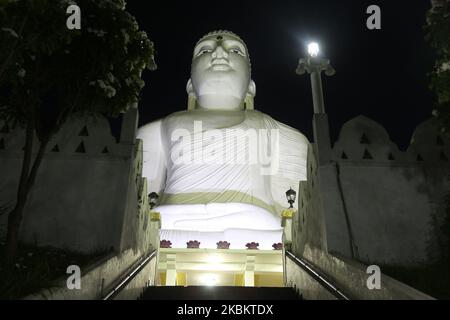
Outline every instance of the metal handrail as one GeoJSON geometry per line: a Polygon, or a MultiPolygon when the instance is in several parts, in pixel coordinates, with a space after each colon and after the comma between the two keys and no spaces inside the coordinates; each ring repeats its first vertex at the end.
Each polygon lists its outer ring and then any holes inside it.
{"type": "Polygon", "coordinates": [[[315,269],[311,264],[300,258],[295,256],[291,251],[285,251],[287,257],[288,257],[295,263],[309,274],[312,278],[318,282],[327,290],[340,300],[352,300],[338,288],[323,276],[320,271],[315,270],[315,269]]]}
{"type": "Polygon", "coordinates": [[[157,252],[156,250],[151,251],[146,257],[142,258],[141,260],[136,267],[133,267],[132,270],[127,273],[126,274],[120,282],[106,295],[101,299],[104,300],[111,300],[125,288],[142,269],[154,258],[157,252]]]}

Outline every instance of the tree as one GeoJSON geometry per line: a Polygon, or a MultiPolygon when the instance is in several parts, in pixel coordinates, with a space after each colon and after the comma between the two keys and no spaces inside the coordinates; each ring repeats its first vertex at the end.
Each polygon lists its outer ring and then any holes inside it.
{"type": "Polygon", "coordinates": [[[436,102],[433,114],[439,121],[441,131],[450,134],[450,35],[450,0],[431,0],[432,6],[427,15],[426,37],[431,46],[434,50],[436,57],[435,65],[431,73],[431,88],[436,96],[436,102]]]}
{"type": "Polygon", "coordinates": [[[75,2],[68,0],[19,0],[0,2],[0,113],[0,117],[13,125],[19,125],[25,127],[26,139],[20,179],[14,208],[9,212],[5,250],[7,262],[12,265],[17,254],[19,232],[24,208],[31,189],[34,183],[48,143],[51,138],[71,116],[83,114],[102,114],[108,116],[116,116],[138,100],[140,92],[144,85],[141,75],[143,70],[156,68],[153,58],[154,54],[153,44],[148,38],[146,33],[140,30],[135,18],[125,10],[125,0],[78,0],[77,4],[81,9],[81,30],[69,30],[66,25],[67,7],[75,2]],[[37,143],[34,147],[35,136],[37,143]]]}
{"type": "MultiPolygon", "coordinates": [[[[436,96],[436,101],[433,114],[437,119],[440,127],[440,131],[450,137],[450,0],[431,0],[432,6],[427,15],[426,38],[434,50],[436,57],[435,65],[430,75],[431,88],[436,96]]],[[[445,213],[439,229],[441,241],[439,241],[439,257],[443,263],[450,265],[450,192],[447,192],[445,203],[445,213]]],[[[450,182],[450,175],[448,179],[450,182]]]]}

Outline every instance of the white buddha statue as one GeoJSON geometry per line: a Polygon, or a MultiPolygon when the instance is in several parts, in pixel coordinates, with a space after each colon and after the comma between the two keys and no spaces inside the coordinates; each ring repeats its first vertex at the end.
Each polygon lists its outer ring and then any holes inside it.
{"type": "Polygon", "coordinates": [[[218,241],[228,241],[231,249],[246,249],[246,243],[259,242],[259,249],[271,250],[273,244],[281,242],[282,232],[280,213],[287,205],[285,193],[291,186],[297,193],[299,181],[306,180],[306,162],[308,141],[300,132],[273,119],[269,116],[253,109],[253,100],[256,90],[255,84],[251,79],[250,59],[246,45],[238,36],[230,32],[221,30],[209,33],[201,39],[194,48],[190,79],[187,84],[187,92],[189,97],[188,110],[173,113],[165,118],[145,125],[138,130],[138,138],[143,139],[144,157],[143,175],[147,178],[149,191],[160,193],[160,205],[154,209],[161,213],[161,238],[172,242],[172,248],[186,248],[186,241],[195,240],[200,241],[200,248],[215,248],[218,241]]]}

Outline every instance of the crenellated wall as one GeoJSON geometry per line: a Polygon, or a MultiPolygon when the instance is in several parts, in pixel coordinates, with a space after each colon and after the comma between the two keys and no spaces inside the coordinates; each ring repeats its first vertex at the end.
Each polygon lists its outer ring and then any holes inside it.
{"type": "MultiPolygon", "coordinates": [[[[293,220],[293,251],[300,256],[306,244],[322,250],[367,262],[410,265],[418,264],[436,255],[437,226],[444,215],[444,196],[449,187],[447,179],[449,173],[450,141],[436,131],[432,119],[423,123],[415,130],[410,147],[405,152],[399,149],[382,126],[362,115],[347,122],[342,128],[338,139],[331,150],[332,161],[319,166],[314,144],[310,146],[308,154],[308,180],[300,183],[298,199],[299,209],[293,220]]],[[[25,211],[21,235],[23,240],[41,245],[52,245],[82,251],[91,251],[113,247],[118,251],[137,246],[148,247],[148,204],[146,182],[142,177],[142,142],[136,139],[137,109],[132,109],[124,117],[119,142],[113,137],[108,121],[102,117],[73,119],[56,135],[49,145],[25,211]]],[[[0,122],[0,205],[10,207],[14,204],[23,153],[24,137],[22,130],[9,128],[0,122]]],[[[5,235],[6,215],[1,215],[0,220],[0,234],[5,235]]]]}
{"type": "MultiPolygon", "coordinates": [[[[35,185],[30,194],[24,215],[21,231],[21,236],[24,241],[41,245],[49,245],[87,252],[113,248],[118,251],[135,246],[138,238],[143,236],[136,231],[148,226],[147,216],[148,202],[146,194],[146,184],[141,175],[142,167],[142,142],[135,139],[138,117],[137,109],[132,108],[123,118],[120,141],[117,142],[111,133],[109,122],[103,117],[74,118],[69,121],[50,142],[38,173],[35,185]]],[[[0,121],[0,204],[12,208],[15,202],[22,161],[24,141],[24,132],[21,128],[12,129],[0,121]]],[[[0,218],[1,237],[5,236],[7,216],[3,214],[0,218]]]]}
{"type": "Polygon", "coordinates": [[[368,263],[403,265],[417,265],[436,256],[437,227],[442,219],[445,208],[445,193],[449,188],[447,177],[449,173],[450,141],[436,131],[433,120],[426,121],[417,127],[407,151],[403,152],[391,141],[387,132],[382,126],[366,117],[358,116],[343,125],[338,139],[332,149],[332,161],[317,168],[317,161],[314,148],[310,149],[308,161],[308,181],[300,184],[299,211],[293,222],[298,235],[292,247],[297,254],[301,254],[305,244],[368,263]]]}

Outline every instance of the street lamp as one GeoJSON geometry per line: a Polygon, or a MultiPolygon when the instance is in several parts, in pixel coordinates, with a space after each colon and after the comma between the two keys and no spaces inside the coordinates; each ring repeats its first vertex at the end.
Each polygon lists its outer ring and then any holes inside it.
{"type": "Polygon", "coordinates": [[[296,196],[296,192],[291,188],[287,191],[286,192],[286,196],[287,200],[290,205],[290,208],[293,208],[293,203],[295,202],[296,196]]]}
{"type": "Polygon", "coordinates": [[[150,207],[151,211],[155,206],[159,197],[159,196],[156,192],[152,192],[148,195],[150,207]]]}
{"type": "Polygon", "coordinates": [[[335,69],[331,65],[329,60],[319,56],[319,46],[317,42],[313,42],[308,45],[308,49],[309,57],[299,59],[299,63],[295,73],[302,75],[306,72],[310,73],[311,80],[313,100],[314,109],[314,113],[319,114],[324,114],[325,112],[323,99],[323,95],[321,77],[321,72],[324,71],[327,76],[331,76],[335,74],[335,69]]]}
{"type": "Polygon", "coordinates": [[[309,44],[308,45],[308,52],[310,56],[315,57],[318,55],[319,51],[319,47],[318,43],[314,42],[313,42],[309,44]]]}

